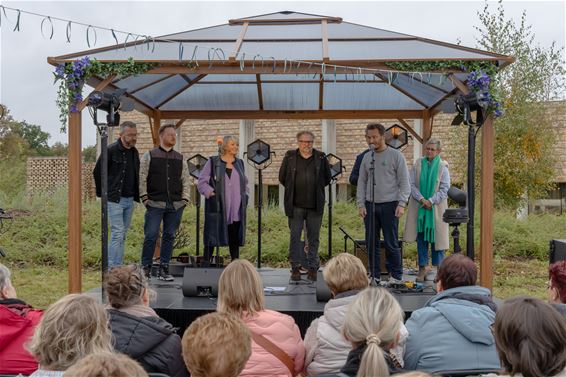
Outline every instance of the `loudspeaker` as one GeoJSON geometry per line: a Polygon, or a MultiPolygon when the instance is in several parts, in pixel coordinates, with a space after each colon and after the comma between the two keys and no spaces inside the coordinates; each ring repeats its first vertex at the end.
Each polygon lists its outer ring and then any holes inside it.
{"type": "Polygon", "coordinates": [[[317,272],[316,291],[316,297],[317,301],[322,302],[326,302],[330,300],[331,296],[331,292],[323,277],[322,271],[320,268],[317,272]]]}
{"type": "Polygon", "coordinates": [[[222,268],[185,268],[183,278],[182,287],[183,295],[186,297],[216,297],[218,294],[218,284],[219,278],[223,270],[222,268]]]}
{"type": "MultiPolygon", "coordinates": [[[[369,272],[368,255],[365,240],[356,240],[354,244],[354,255],[360,259],[369,272]]],[[[382,275],[388,274],[386,267],[386,252],[384,244],[384,241],[380,240],[379,242],[380,254],[380,270],[382,275]]],[[[398,240],[399,246],[400,247],[401,261],[403,260],[403,244],[402,240],[398,240]]]]}
{"type": "Polygon", "coordinates": [[[549,259],[549,263],[552,264],[558,261],[566,261],[566,239],[562,239],[560,240],[551,240],[550,242],[549,259]]]}

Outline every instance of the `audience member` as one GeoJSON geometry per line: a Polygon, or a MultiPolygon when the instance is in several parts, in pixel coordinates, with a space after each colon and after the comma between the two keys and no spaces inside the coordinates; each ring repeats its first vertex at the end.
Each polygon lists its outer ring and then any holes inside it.
{"type": "Polygon", "coordinates": [[[395,373],[394,377],[431,377],[433,376],[428,373],[420,371],[410,371],[412,372],[408,372],[396,374],[395,373]]]}
{"type": "Polygon", "coordinates": [[[24,348],[24,344],[32,337],[34,330],[40,321],[43,313],[41,310],[35,310],[23,301],[18,299],[16,291],[11,282],[11,274],[8,268],[0,263],[0,374],[16,374],[21,373],[28,375],[37,370],[38,364],[32,355],[24,348]]]}
{"type": "Polygon", "coordinates": [[[105,310],[94,298],[85,294],[70,294],[58,300],[46,310],[40,323],[36,329],[29,346],[30,353],[35,356],[39,363],[39,369],[30,376],[34,377],[60,377],[68,368],[87,355],[99,352],[112,352],[111,333],[108,327],[108,318],[105,310]]]}
{"type": "Polygon", "coordinates": [[[237,377],[243,370],[251,354],[251,338],[250,331],[239,318],[227,313],[210,313],[195,319],[187,329],[182,337],[183,353],[183,358],[192,377],[237,377]]]}
{"type": "Polygon", "coordinates": [[[509,376],[520,377],[537,377],[566,376],[566,323],[563,317],[547,303],[539,299],[523,296],[508,299],[498,311],[493,326],[493,330],[498,354],[505,374],[509,376]]]}
{"type": "Polygon", "coordinates": [[[490,325],[494,321],[496,308],[488,289],[475,285],[477,278],[477,267],[471,259],[461,254],[454,254],[444,259],[439,268],[437,276],[437,295],[430,299],[424,307],[412,313],[406,324],[409,334],[406,346],[405,359],[405,368],[423,370],[433,373],[444,371],[473,370],[494,370],[499,368],[499,362],[490,325]]]}
{"type": "Polygon", "coordinates": [[[304,365],[305,351],[300,332],[292,317],[275,311],[265,309],[263,290],[260,276],[251,263],[246,260],[238,259],[231,262],[225,269],[219,278],[218,303],[218,312],[232,314],[242,319],[251,332],[252,338],[252,354],[240,376],[294,376],[302,370],[304,365]]]}
{"type": "Polygon", "coordinates": [[[149,307],[149,292],[147,280],[141,270],[136,265],[116,267],[109,271],[106,277],[104,285],[107,293],[110,307],[108,311],[109,321],[114,340],[114,348],[138,361],[147,372],[163,373],[173,377],[187,376],[188,373],[182,360],[181,340],[173,326],[157,315],[153,309],[149,307]]]}
{"type": "Polygon", "coordinates": [[[350,341],[353,347],[349,353],[345,364],[338,374],[318,375],[322,377],[337,377],[345,375],[349,377],[371,377],[376,376],[387,377],[391,374],[401,372],[400,366],[390,352],[392,348],[396,347],[403,321],[403,313],[400,306],[394,297],[384,288],[369,287],[358,294],[355,300],[348,309],[343,329],[343,336],[350,341]]]}
{"type": "Polygon", "coordinates": [[[549,266],[549,271],[548,292],[549,300],[558,311],[566,318],[566,261],[558,261],[549,266]]]}
{"type": "Polygon", "coordinates": [[[100,353],[92,354],[85,357],[69,368],[63,375],[63,377],[148,377],[147,373],[138,363],[127,356],[119,353],[102,352],[100,353]]]}

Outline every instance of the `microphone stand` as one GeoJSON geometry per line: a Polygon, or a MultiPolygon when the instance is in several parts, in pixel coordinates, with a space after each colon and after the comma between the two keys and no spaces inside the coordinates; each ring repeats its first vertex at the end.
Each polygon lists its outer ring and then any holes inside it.
{"type": "MultiPolygon", "coordinates": [[[[218,213],[219,218],[217,222],[216,245],[216,267],[219,267],[220,256],[219,252],[220,236],[221,227],[220,222],[223,217],[223,210],[221,207],[221,203],[219,195],[220,195],[218,189],[220,185],[220,179],[219,175],[221,163],[221,154],[222,144],[218,144],[218,158],[216,163],[215,176],[215,184],[216,182],[215,189],[216,193],[215,194],[216,206],[218,213]]],[[[220,189],[224,189],[221,186],[220,189]]]]}
{"type": "Polygon", "coordinates": [[[370,240],[369,251],[368,255],[371,260],[370,277],[373,279],[380,279],[380,277],[374,277],[375,263],[376,235],[375,232],[375,173],[374,175],[375,167],[375,146],[371,143],[370,148],[371,158],[370,169],[369,169],[371,177],[371,215],[369,219],[369,234],[370,240]]]}

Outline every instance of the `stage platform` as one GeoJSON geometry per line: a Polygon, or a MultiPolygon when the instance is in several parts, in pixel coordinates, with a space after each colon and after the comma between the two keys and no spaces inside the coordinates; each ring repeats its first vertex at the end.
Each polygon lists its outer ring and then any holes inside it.
{"type": "MultiPolygon", "coordinates": [[[[290,273],[289,269],[260,268],[259,272],[263,283],[265,295],[265,303],[267,308],[290,315],[294,318],[301,331],[303,337],[312,320],[322,315],[325,302],[317,302],[316,291],[316,284],[306,280],[306,275],[302,275],[304,279],[300,284],[289,284],[290,273]]],[[[193,320],[204,314],[215,311],[217,302],[216,297],[184,297],[182,290],[183,277],[176,277],[174,282],[165,282],[152,278],[149,285],[157,294],[157,298],[150,303],[151,307],[163,318],[179,328],[180,336],[193,320]]],[[[422,292],[406,292],[390,289],[391,293],[395,296],[405,313],[407,319],[414,310],[421,308],[436,292],[430,287],[426,287],[422,292]]],[[[100,297],[100,287],[90,292],[100,297]]],[[[410,276],[408,279],[414,280],[414,276],[410,276]]]]}

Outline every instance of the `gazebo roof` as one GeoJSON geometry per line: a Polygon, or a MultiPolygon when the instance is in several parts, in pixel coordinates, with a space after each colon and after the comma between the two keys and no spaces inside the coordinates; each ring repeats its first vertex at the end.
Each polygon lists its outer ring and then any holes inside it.
{"type": "MultiPolygon", "coordinates": [[[[285,118],[293,117],[344,118],[388,116],[392,110],[407,118],[421,118],[422,111],[453,111],[453,95],[457,92],[456,85],[448,76],[464,82],[466,74],[459,70],[423,73],[397,73],[387,63],[414,61],[489,61],[501,68],[514,60],[510,57],[456,45],[346,22],[340,18],[284,11],[269,14],[231,20],[226,24],[172,34],[60,56],[47,59],[54,65],[86,56],[105,62],[124,62],[131,58],[138,62],[155,62],[157,67],[139,76],[116,77],[103,89],[109,91],[124,87],[138,110],[152,116],[158,111],[162,119],[199,118],[285,118]]],[[[101,77],[92,77],[87,83],[96,88],[105,80],[101,77]]]]}

